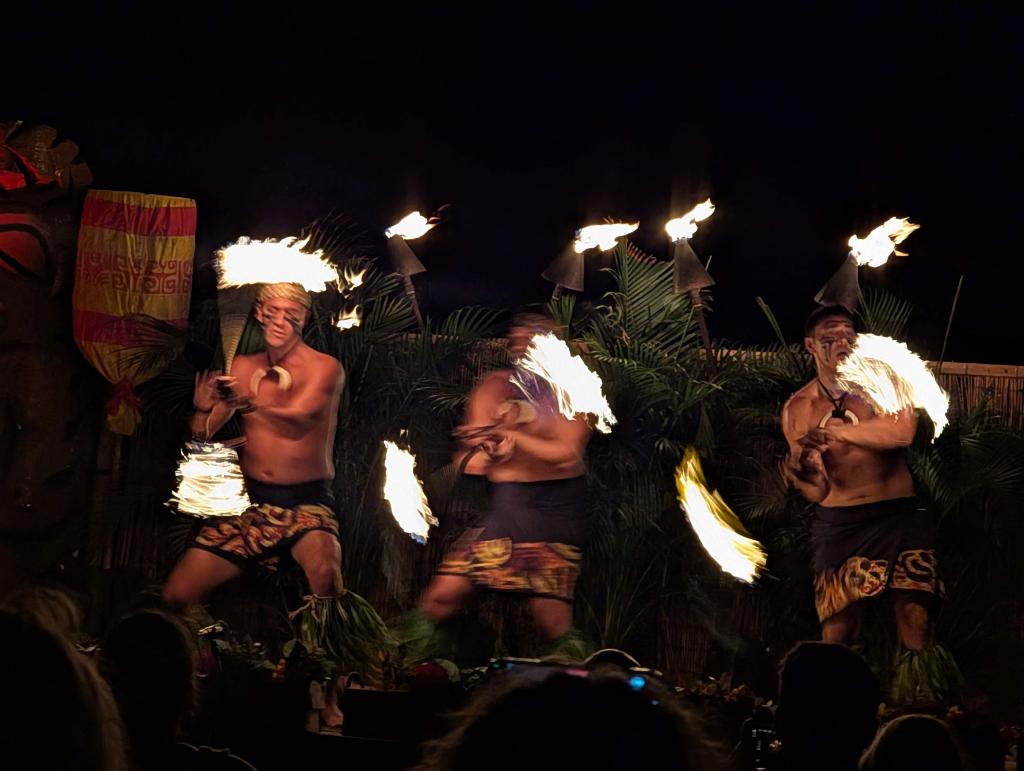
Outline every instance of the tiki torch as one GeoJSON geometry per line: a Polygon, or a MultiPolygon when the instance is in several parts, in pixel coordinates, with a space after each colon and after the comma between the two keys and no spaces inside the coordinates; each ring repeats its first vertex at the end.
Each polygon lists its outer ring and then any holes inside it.
{"type": "Polygon", "coordinates": [[[618,239],[635,231],[640,223],[607,223],[607,224],[587,226],[577,231],[574,241],[541,273],[542,277],[556,285],[551,296],[554,301],[560,298],[564,289],[580,292],[584,289],[584,252],[597,247],[602,251],[607,251],[615,247],[618,239]]]}
{"type": "Polygon", "coordinates": [[[418,303],[411,276],[427,271],[407,242],[421,237],[438,224],[415,211],[409,214],[398,222],[385,230],[389,252],[396,272],[401,276],[406,294],[420,328],[424,329],[424,321],[418,303]]]}
{"type": "Polygon", "coordinates": [[[873,230],[863,239],[854,234],[848,241],[850,251],[847,257],[836,272],[814,297],[815,301],[822,305],[841,304],[852,312],[856,311],[859,295],[859,266],[878,267],[885,265],[891,255],[908,256],[895,248],[920,226],[909,222],[907,218],[893,217],[873,230]]]}
{"type": "Polygon", "coordinates": [[[709,372],[715,372],[716,366],[712,350],[710,337],[704,313],[701,290],[714,285],[714,281],[689,244],[689,239],[697,232],[697,223],[705,220],[714,213],[715,207],[709,198],[682,216],[668,221],[665,225],[665,229],[674,245],[673,258],[673,292],[677,294],[685,293],[689,295],[695,313],[705,349],[709,372]]]}

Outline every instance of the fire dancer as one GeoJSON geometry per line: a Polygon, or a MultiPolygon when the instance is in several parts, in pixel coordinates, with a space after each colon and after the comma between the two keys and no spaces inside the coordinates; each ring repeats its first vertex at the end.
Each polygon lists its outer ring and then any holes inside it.
{"type": "Polygon", "coordinates": [[[782,410],[782,427],[790,449],[783,468],[786,476],[806,498],[817,505],[812,534],[816,606],[825,642],[850,643],[859,633],[864,607],[861,601],[889,590],[894,607],[899,640],[904,649],[901,663],[915,656],[928,656],[939,668],[955,667],[946,650],[929,642],[929,602],[942,592],[928,513],[915,496],[914,485],[904,453],[916,434],[917,417],[911,408],[894,415],[877,414],[867,402],[841,389],[837,383],[837,366],[849,356],[856,340],[853,313],[842,305],[825,305],[812,312],[806,321],[804,346],[815,362],[817,377],[792,396],[782,410]]]}
{"type": "Polygon", "coordinates": [[[333,448],[339,400],[344,383],[344,369],[335,358],[314,350],[302,341],[301,332],[310,314],[310,295],[297,283],[264,284],[258,296],[254,315],[263,328],[266,351],[234,358],[231,378],[213,372],[197,379],[191,428],[194,437],[209,440],[237,412],[242,416],[245,442],[238,454],[252,506],[240,516],[218,518],[205,525],[166,581],[164,596],[169,603],[181,606],[198,602],[214,587],[238,576],[245,567],[258,563],[274,570],[282,555],[290,554],[303,569],[314,596],[327,597],[341,591],[340,550],[337,521],[332,510],[333,448]]]}
{"type": "MultiPolygon", "coordinates": [[[[455,458],[467,474],[484,475],[490,482],[490,507],[480,527],[466,533],[447,556],[420,600],[420,609],[435,623],[455,614],[474,585],[528,597],[536,629],[557,651],[568,654],[571,649],[572,606],[575,584],[580,571],[585,511],[584,453],[592,430],[584,418],[569,419],[561,414],[550,392],[523,401],[523,391],[509,381],[514,372],[506,370],[489,373],[472,391],[466,409],[466,423],[455,432],[461,443],[455,458]]],[[[539,314],[520,314],[514,319],[509,336],[511,353],[517,357],[525,353],[534,335],[552,331],[552,320],[539,314]]]]}

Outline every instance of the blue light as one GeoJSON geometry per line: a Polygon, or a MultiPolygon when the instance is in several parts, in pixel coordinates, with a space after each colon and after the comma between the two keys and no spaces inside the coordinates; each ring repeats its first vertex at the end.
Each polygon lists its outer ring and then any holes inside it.
{"type": "Polygon", "coordinates": [[[631,688],[635,690],[640,690],[645,686],[646,682],[642,676],[637,675],[630,678],[628,682],[631,688]]]}

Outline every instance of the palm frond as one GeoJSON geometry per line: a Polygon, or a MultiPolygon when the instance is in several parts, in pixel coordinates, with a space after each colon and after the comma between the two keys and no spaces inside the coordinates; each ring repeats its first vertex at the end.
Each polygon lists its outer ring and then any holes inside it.
{"type": "Polygon", "coordinates": [[[913,309],[909,302],[888,291],[877,289],[870,289],[860,294],[859,313],[863,320],[867,332],[901,340],[913,309]]]}

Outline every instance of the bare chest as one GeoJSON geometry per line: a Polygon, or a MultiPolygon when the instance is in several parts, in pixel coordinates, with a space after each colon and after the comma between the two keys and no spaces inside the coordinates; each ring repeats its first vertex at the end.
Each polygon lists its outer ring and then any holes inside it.
{"type": "Polygon", "coordinates": [[[869,403],[853,395],[844,394],[834,398],[826,397],[819,388],[817,394],[805,402],[803,408],[800,412],[799,425],[801,435],[814,428],[826,428],[831,425],[848,424],[856,424],[875,416],[875,411],[869,403]]]}
{"type": "Polygon", "coordinates": [[[273,366],[266,362],[246,362],[243,366],[234,368],[237,381],[234,388],[239,395],[248,396],[256,406],[286,407],[291,405],[306,386],[305,373],[298,367],[273,366]]]}

